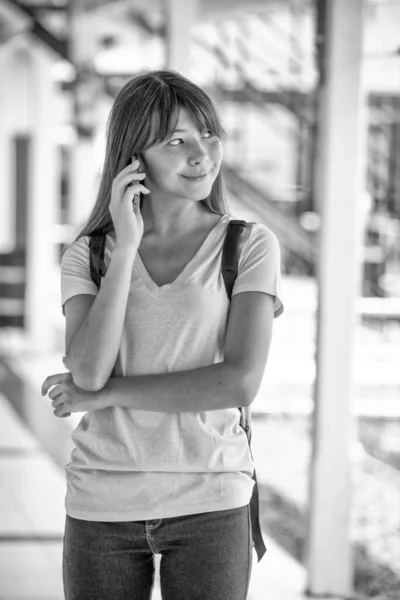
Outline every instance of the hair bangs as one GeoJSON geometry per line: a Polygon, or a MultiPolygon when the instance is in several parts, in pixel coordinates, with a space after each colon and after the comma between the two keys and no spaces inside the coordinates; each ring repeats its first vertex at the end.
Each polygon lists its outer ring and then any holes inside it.
{"type": "Polygon", "coordinates": [[[225,132],[221,125],[219,118],[213,106],[208,97],[199,92],[200,90],[194,89],[192,94],[188,93],[188,88],[181,92],[174,87],[169,85],[164,84],[159,91],[149,109],[151,116],[151,122],[150,135],[146,145],[146,149],[157,143],[163,142],[176,128],[179,117],[179,113],[182,108],[187,109],[200,131],[205,129],[220,138],[225,137],[225,132]]]}
{"type": "Polygon", "coordinates": [[[157,143],[163,142],[176,127],[179,117],[179,113],[181,108],[181,104],[173,88],[169,86],[164,85],[161,89],[159,94],[155,97],[154,101],[149,109],[151,116],[151,122],[150,135],[146,145],[146,149],[157,143]]]}
{"type": "Polygon", "coordinates": [[[198,95],[194,98],[193,98],[188,95],[181,99],[181,107],[186,109],[190,113],[198,128],[201,131],[205,129],[210,131],[214,135],[220,138],[224,137],[224,131],[215,110],[214,109],[212,104],[206,99],[204,99],[198,95]]]}

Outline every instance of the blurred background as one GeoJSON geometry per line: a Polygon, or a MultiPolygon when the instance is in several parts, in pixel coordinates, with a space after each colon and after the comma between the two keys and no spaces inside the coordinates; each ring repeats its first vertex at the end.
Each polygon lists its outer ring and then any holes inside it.
{"type": "MultiPolygon", "coordinates": [[[[274,323],[273,344],[262,384],[253,406],[253,448],[260,488],[261,522],[268,549],[266,557],[253,568],[248,600],[297,600],[305,598],[400,600],[400,129],[400,0],[0,0],[0,600],[62,599],[61,556],[64,521],[65,467],[72,449],[71,433],[82,415],[61,419],[54,418],[49,399],[40,397],[40,385],[47,375],[63,371],[64,325],[60,301],[60,249],[75,237],[95,201],[104,153],[106,120],[116,95],[127,80],[150,69],[175,68],[206,90],[216,103],[227,133],[224,170],[230,207],[235,217],[263,223],[272,229],[281,243],[285,314],[274,323]]],[[[153,599],[160,599],[158,574],[153,599]]]]}

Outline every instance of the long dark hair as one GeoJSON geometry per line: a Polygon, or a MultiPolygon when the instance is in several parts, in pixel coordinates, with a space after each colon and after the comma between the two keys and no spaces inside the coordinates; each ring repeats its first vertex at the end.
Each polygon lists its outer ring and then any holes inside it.
{"type": "MultiPolygon", "coordinates": [[[[115,100],[107,121],[106,132],[106,149],[103,169],[96,201],[88,220],[76,239],[99,230],[106,232],[115,230],[109,210],[112,183],[117,174],[128,165],[133,154],[139,155],[154,144],[163,141],[171,130],[175,128],[181,107],[187,109],[199,127],[205,128],[222,139],[226,136],[212,101],[201,88],[177,72],[166,70],[149,71],[132,79],[122,87],[115,100]]],[[[225,197],[222,174],[220,169],[209,195],[201,202],[216,214],[230,214],[225,197]]]]}

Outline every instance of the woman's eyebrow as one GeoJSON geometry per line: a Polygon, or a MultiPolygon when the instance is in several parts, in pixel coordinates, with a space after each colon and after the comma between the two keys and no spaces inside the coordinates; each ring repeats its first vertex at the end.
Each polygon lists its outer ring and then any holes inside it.
{"type": "MultiPolygon", "coordinates": [[[[186,132],[191,131],[187,129],[183,129],[177,128],[171,132],[171,134],[181,132],[186,132]]],[[[205,127],[207,126],[203,126],[201,127],[196,127],[197,130],[200,131],[207,128],[205,127]]]]}
{"type": "Polygon", "coordinates": [[[182,129],[173,129],[175,130],[170,130],[168,131],[166,136],[165,139],[169,139],[176,133],[182,132],[186,132],[188,130],[182,129]]]}
{"type": "MultiPolygon", "coordinates": [[[[191,130],[178,128],[171,131],[169,131],[166,137],[166,138],[170,139],[169,138],[176,133],[183,133],[188,132],[191,130]]],[[[197,129],[199,132],[207,128],[205,127],[201,128],[197,128],[197,129]]]]}

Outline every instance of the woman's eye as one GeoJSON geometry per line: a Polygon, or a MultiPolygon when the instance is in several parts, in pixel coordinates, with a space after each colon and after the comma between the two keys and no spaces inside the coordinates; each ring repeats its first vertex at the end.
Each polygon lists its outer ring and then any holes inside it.
{"type": "MultiPolygon", "coordinates": [[[[184,143],[184,140],[181,138],[174,138],[168,142],[168,145],[173,146],[178,146],[182,144],[180,143],[184,143]]],[[[202,137],[208,139],[215,136],[214,135],[211,131],[207,130],[202,135],[202,137]]]]}

